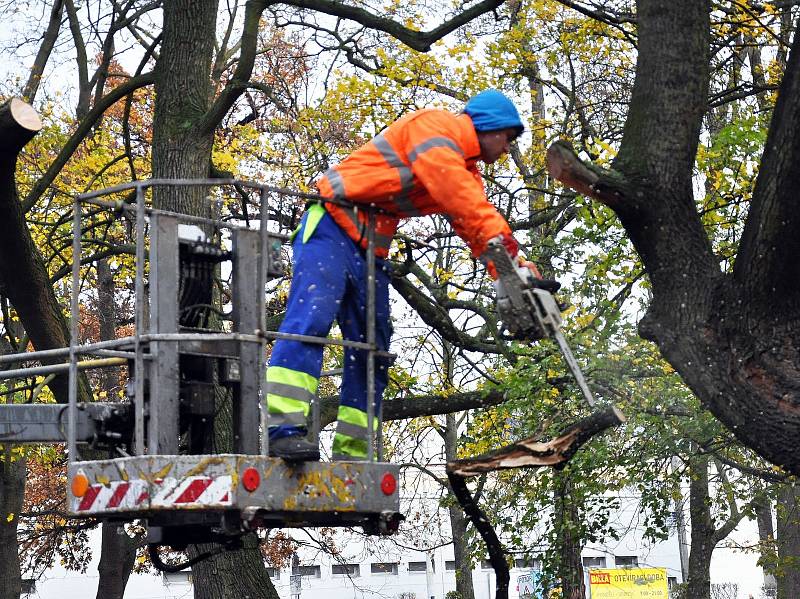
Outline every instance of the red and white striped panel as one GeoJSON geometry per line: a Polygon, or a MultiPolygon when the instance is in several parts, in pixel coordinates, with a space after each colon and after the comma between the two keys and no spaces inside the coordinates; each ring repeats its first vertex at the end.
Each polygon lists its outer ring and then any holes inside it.
{"type": "Polygon", "coordinates": [[[120,511],[136,508],[146,508],[149,497],[146,481],[138,479],[130,481],[114,481],[107,485],[97,484],[90,486],[85,495],[79,498],[73,498],[73,513],[94,513],[113,510],[120,511]]]}
{"type": "Polygon", "coordinates": [[[207,506],[226,506],[231,505],[232,495],[231,491],[232,478],[229,474],[215,477],[199,476],[188,477],[184,479],[166,478],[155,483],[161,488],[156,489],[150,503],[152,507],[177,507],[198,505],[207,506]]]}

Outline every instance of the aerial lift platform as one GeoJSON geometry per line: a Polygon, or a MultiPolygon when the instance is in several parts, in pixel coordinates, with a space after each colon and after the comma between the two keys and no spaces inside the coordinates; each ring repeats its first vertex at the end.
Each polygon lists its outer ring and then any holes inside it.
{"type": "MultiPolygon", "coordinates": [[[[74,516],[121,522],[141,520],[148,529],[148,544],[183,549],[188,543],[233,541],[245,532],[260,527],[361,526],[368,534],[392,534],[402,519],[398,489],[399,467],[384,461],[379,413],[374,410],[374,358],[382,354],[376,347],[373,238],[368,240],[367,340],[360,342],[295,335],[267,330],[265,296],[268,282],[285,274],[281,254],[290,237],[278,218],[282,212],[273,202],[295,207],[320,198],[250,182],[231,180],[150,180],[124,184],[74,197],[70,347],[0,356],[0,366],[21,365],[0,372],[2,380],[68,373],[69,404],[0,404],[0,439],[14,443],[67,443],[68,512],[74,516]],[[375,430],[366,461],[290,462],[269,456],[268,413],[264,401],[265,360],[268,343],[279,338],[367,350],[368,430],[375,430]],[[91,344],[80,342],[78,324],[81,302],[88,297],[86,273],[93,258],[84,255],[82,233],[102,214],[118,221],[135,246],[133,305],[135,311],[132,335],[91,344]],[[202,218],[156,209],[147,201],[154,189],[199,187],[206,189],[217,212],[227,192],[258,198],[260,218],[252,224],[236,218],[202,218]],[[79,379],[84,369],[127,367],[125,401],[79,403],[79,379]],[[216,453],[214,437],[225,427],[233,447],[232,453],[216,453]],[[232,418],[220,415],[218,396],[222,388],[231,396],[232,418]],[[107,459],[86,459],[84,447],[107,452],[107,459]],[[36,365],[55,358],[63,358],[63,364],[36,365]]],[[[319,398],[312,405],[309,438],[319,438],[319,398]]]]}

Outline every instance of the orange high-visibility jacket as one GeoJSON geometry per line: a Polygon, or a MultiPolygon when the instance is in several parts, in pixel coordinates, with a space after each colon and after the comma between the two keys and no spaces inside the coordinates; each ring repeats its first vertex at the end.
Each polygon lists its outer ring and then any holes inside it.
{"type": "Polygon", "coordinates": [[[502,233],[511,235],[510,226],[487,199],[476,163],[481,153],[476,132],[469,116],[465,114],[455,115],[445,110],[425,109],[406,115],[391,125],[375,138],[351,154],[339,164],[329,169],[317,183],[320,194],[324,197],[348,201],[355,206],[350,208],[328,203],[326,209],[341,228],[366,250],[368,218],[366,212],[358,210],[358,204],[373,204],[384,212],[375,215],[374,238],[377,256],[386,257],[390,243],[401,218],[432,214],[443,214],[448,218],[455,231],[471,248],[474,257],[479,257],[484,251],[488,240],[502,233]]]}

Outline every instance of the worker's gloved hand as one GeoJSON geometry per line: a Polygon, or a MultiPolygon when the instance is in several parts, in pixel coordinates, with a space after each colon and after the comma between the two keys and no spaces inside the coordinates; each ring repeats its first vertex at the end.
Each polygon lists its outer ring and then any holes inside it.
{"type": "MultiPolygon", "coordinates": [[[[512,260],[518,257],[519,251],[519,244],[513,236],[505,233],[501,233],[491,240],[498,240],[512,259],[512,260]]],[[[485,262],[487,271],[493,280],[497,280],[498,276],[495,265],[490,259],[489,261],[485,262]]]]}
{"type": "Polygon", "coordinates": [[[542,277],[540,272],[535,264],[531,261],[527,260],[524,256],[520,254],[517,262],[519,267],[526,268],[531,271],[531,272],[536,279],[541,279],[542,277]]]}
{"type": "Polygon", "coordinates": [[[502,233],[497,237],[501,240],[500,241],[510,256],[513,258],[517,257],[519,250],[519,244],[513,235],[502,233]]]}
{"type": "Polygon", "coordinates": [[[518,257],[518,266],[521,268],[527,268],[533,275],[532,283],[533,287],[545,290],[553,294],[561,288],[561,283],[555,280],[543,278],[537,266],[533,262],[529,261],[521,254],[518,257]]]}

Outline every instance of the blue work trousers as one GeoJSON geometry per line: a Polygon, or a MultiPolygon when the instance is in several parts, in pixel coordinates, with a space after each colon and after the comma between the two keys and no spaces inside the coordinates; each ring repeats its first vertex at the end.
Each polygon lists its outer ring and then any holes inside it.
{"type": "MultiPolygon", "coordinates": [[[[344,339],[363,342],[367,341],[367,263],[365,253],[335,222],[319,205],[305,213],[293,242],[293,273],[286,315],[280,327],[280,332],[322,337],[328,336],[335,318],[344,339]]],[[[267,373],[267,400],[270,416],[270,439],[277,439],[285,436],[305,433],[304,421],[317,387],[322,364],[323,345],[279,338],[274,344],[267,373]]],[[[340,402],[336,436],[334,440],[334,456],[365,458],[368,440],[367,419],[366,351],[345,348],[340,402]]],[[[376,343],[379,350],[388,350],[391,334],[388,287],[389,283],[389,268],[384,260],[375,257],[376,269],[376,343]]],[[[387,384],[389,359],[375,357],[375,414],[378,414],[382,394],[387,384]]]]}

